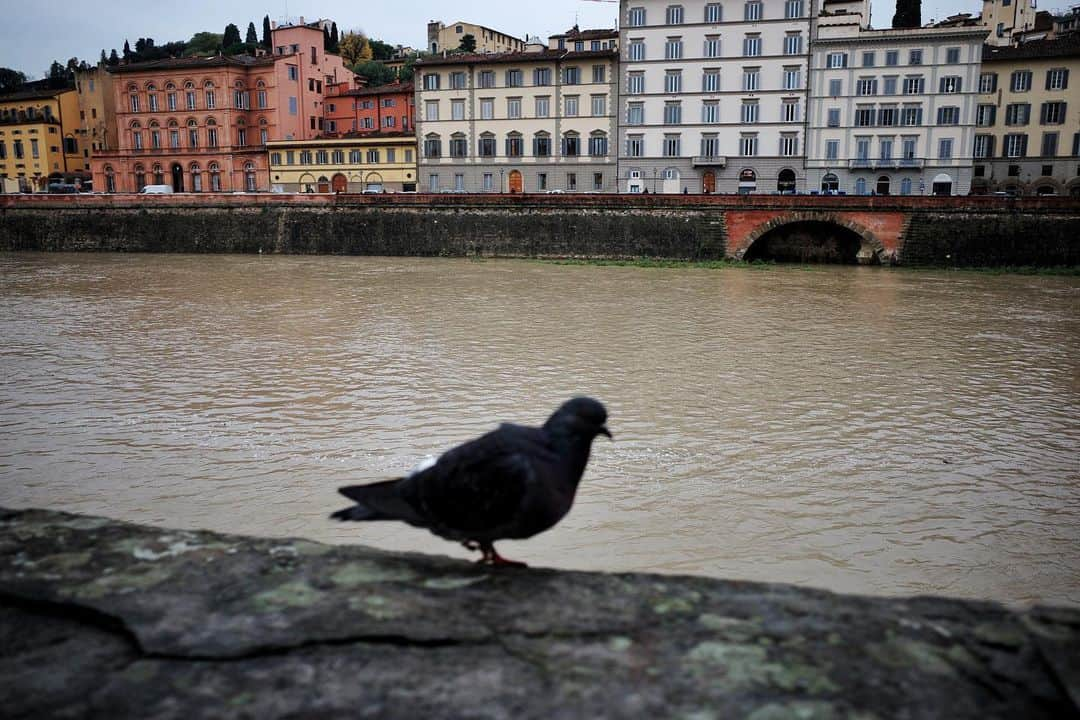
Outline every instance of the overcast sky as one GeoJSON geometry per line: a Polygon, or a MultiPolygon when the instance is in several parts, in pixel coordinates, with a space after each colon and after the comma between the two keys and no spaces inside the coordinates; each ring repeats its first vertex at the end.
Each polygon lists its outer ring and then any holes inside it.
{"type": "MultiPolygon", "coordinates": [[[[336,21],[340,30],[361,28],[371,36],[388,42],[421,48],[426,45],[426,23],[434,18],[449,23],[460,19],[483,24],[520,37],[527,33],[544,37],[568,29],[577,20],[582,27],[615,27],[618,4],[585,0],[544,0],[540,9],[505,0],[401,0],[395,3],[372,3],[349,0],[192,0],[174,4],[141,0],[32,0],[11,7],[0,27],[0,66],[21,70],[33,79],[42,77],[54,59],[64,62],[72,56],[96,63],[102,49],[121,49],[126,38],[133,44],[138,37],[152,37],[158,45],[171,40],[188,40],[196,31],[222,32],[228,22],[236,23],[243,35],[249,22],[254,22],[261,35],[261,18],[268,14],[272,20],[302,16],[308,21],[326,17],[336,21]]],[[[923,22],[960,12],[979,13],[980,0],[923,0],[923,22]]],[[[876,27],[888,27],[894,10],[894,2],[877,0],[872,21],[876,27]]],[[[1075,0],[1042,0],[1040,9],[1062,9],[1075,0]]]]}

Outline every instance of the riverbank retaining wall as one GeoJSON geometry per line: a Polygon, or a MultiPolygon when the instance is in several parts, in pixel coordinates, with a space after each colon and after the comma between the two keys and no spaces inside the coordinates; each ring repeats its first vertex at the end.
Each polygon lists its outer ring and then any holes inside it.
{"type": "Polygon", "coordinates": [[[700,260],[742,257],[747,239],[759,237],[760,229],[746,224],[780,222],[786,217],[856,218],[855,227],[865,228],[888,261],[910,264],[969,266],[992,265],[1080,265],[1080,202],[1069,198],[964,198],[721,196],[434,196],[412,195],[366,196],[325,195],[115,196],[0,196],[0,251],[79,251],[340,254],[399,256],[468,256],[621,258],[642,257],[700,260]]]}

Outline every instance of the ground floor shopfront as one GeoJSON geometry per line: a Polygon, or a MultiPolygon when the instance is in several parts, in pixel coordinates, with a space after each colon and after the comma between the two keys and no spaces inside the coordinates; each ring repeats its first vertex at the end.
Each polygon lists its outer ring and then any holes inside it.
{"type": "Polygon", "coordinates": [[[223,192],[265,192],[270,190],[265,150],[259,148],[254,150],[227,153],[193,152],[180,154],[107,152],[95,156],[92,162],[94,189],[98,191],[113,193],[139,193],[146,185],[169,185],[175,193],[223,192]]]}

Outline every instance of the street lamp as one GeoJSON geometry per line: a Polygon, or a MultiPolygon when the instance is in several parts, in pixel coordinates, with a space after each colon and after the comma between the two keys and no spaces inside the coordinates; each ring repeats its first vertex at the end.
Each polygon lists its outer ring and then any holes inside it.
{"type": "Polygon", "coordinates": [[[505,192],[504,178],[505,170],[502,168],[500,168],[500,194],[505,192]]]}

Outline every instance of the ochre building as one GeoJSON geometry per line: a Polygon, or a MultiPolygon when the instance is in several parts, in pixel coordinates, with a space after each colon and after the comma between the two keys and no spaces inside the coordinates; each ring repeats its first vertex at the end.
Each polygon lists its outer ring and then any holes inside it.
{"type": "Polygon", "coordinates": [[[417,191],[416,137],[410,133],[377,133],[365,135],[298,141],[280,141],[267,144],[271,181],[274,191],[287,192],[330,193],[390,192],[417,191]]]}

